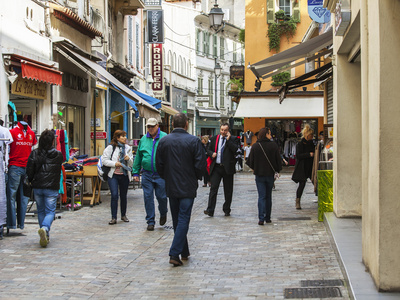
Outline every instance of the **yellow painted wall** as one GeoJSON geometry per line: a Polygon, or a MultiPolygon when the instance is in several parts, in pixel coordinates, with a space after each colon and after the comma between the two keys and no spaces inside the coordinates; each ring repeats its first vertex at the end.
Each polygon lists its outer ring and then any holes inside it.
{"type": "MultiPolygon", "coordinates": [[[[245,17],[246,27],[245,56],[245,65],[253,64],[275,54],[275,51],[269,52],[269,40],[267,36],[268,27],[266,14],[267,8],[267,0],[246,0],[246,13],[245,17]]],[[[285,36],[281,36],[281,43],[280,50],[281,52],[296,45],[300,44],[302,39],[310,24],[311,20],[308,14],[308,6],[306,0],[297,0],[300,1],[301,16],[301,22],[297,24],[297,28],[296,35],[288,41],[285,36]]],[[[250,69],[245,69],[245,91],[254,91],[254,85],[256,78],[250,69]]],[[[260,91],[266,91],[270,89],[272,80],[270,78],[263,81],[260,91]]],[[[304,74],[304,65],[295,68],[295,74],[292,73],[292,76],[299,76],[304,74]]],[[[313,89],[312,85],[307,88],[309,89],[313,89]]]]}

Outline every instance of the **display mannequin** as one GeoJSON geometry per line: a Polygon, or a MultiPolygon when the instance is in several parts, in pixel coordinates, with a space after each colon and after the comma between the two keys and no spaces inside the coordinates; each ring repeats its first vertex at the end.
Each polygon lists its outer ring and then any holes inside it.
{"type": "Polygon", "coordinates": [[[252,136],[254,135],[252,131],[248,130],[245,133],[246,140],[246,144],[249,145],[251,145],[252,140],[252,136]]]}
{"type": "Polygon", "coordinates": [[[7,189],[7,229],[14,229],[18,226],[20,229],[24,229],[25,214],[29,198],[23,195],[23,186],[22,182],[26,173],[25,168],[30,154],[32,150],[32,146],[36,144],[37,142],[35,134],[26,122],[22,121],[17,123],[16,127],[10,130],[13,141],[10,145],[8,176],[7,189]],[[18,205],[17,210],[15,203],[18,205]]]}

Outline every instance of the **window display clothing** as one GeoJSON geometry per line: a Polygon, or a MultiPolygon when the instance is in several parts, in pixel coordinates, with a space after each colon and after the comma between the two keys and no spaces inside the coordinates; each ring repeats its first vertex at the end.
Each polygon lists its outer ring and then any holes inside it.
{"type": "Polygon", "coordinates": [[[248,130],[247,130],[244,135],[245,135],[246,139],[246,144],[249,145],[251,144],[252,140],[252,136],[254,135],[253,132],[252,132],[248,130]]]}
{"type": "Polygon", "coordinates": [[[0,125],[0,226],[6,224],[7,214],[7,204],[6,191],[5,174],[8,170],[7,168],[9,151],[8,150],[8,146],[13,140],[11,135],[8,129],[0,125]]]}
{"type": "Polygon", "coordinates": [[[37,142],[35,134],[25,122],[18,122],[17,126],[9,131],[12,136],[13,141],[10,145],[8,180],[6,189],[7,193],[7,228],[13,229],[17,228],[17,222],[20,229],[24,229],[25,214],[29,198],[23,195],[23,186],[22,182],[26,173],[25,168],[30,154],[32,150],[32,148],[37,142]],[[18,205],[17,216],[16,218],[16,201],[18,205]]]}

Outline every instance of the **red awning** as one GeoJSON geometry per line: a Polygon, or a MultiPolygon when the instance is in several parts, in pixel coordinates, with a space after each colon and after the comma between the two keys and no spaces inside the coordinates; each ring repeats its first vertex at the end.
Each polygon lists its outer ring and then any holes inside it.
{"type": "Polygon", "coordinates": [[[47,83],[54,84],[60,86],[62,86],[62,72],[53,69],[37,64],[25,60],[21,60],[22,77],[38,81],[42,81],[47,83]]]}

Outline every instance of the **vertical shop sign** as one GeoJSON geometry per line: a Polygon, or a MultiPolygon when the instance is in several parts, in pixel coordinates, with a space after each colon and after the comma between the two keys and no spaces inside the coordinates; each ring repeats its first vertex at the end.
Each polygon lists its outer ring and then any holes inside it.
{"type": "Polygon", "coordinates": [[[152,58],[152,69],[153,81],[154,81],[152,85],[153,92],[155,97],[163,97],[163,92],[164,88],[163,81],[163,69],[162,44],[153,44],[152,46],[152,50],[151,54],[152,58]]]}
{"type": "Polygon", "coordinates": [[[323,7],[323,0],[308,0],[308,13],[311,19],[316,22],[321,24],[329,22],[331,17],[330,11],[326,8],[323,7]]]}
{"type": "Polygon", "coordinates": [[[147,17],[148,39],[148,43],[154,44],[163,43],[164,43],[163,16],[163,10],[148,10],[147,13],[147,17]]]}

